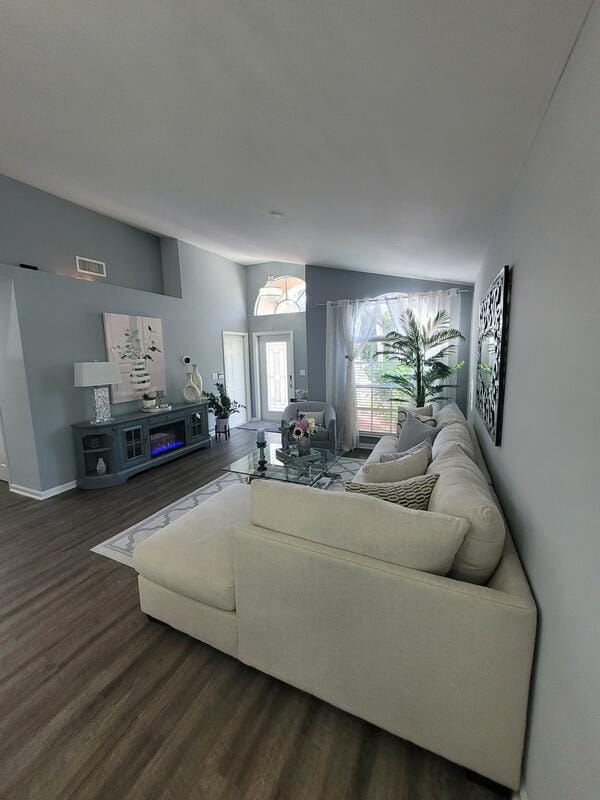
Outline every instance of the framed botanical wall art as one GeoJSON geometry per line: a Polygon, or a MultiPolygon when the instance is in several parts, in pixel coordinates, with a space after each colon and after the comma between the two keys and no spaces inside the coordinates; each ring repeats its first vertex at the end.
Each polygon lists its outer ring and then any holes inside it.
{"type": "Polygon", "coordinates": [[[108,360],[119,364],[122,382],[111,387],[113,404],[139,399],[146,392],[166,389],[164,346],[161,319],[148,317],[109,313],[103,313],[106,347],[108,360]]]}
{"type": "Polygon", "coordinates": [[[502,430],[509,314],[511,273],[509,266],[504,266],[495,278],[481,302],[479,308],[478,348],[477,359],[476,390],[476,408],[495,445],[501,445],[502,430]]]}

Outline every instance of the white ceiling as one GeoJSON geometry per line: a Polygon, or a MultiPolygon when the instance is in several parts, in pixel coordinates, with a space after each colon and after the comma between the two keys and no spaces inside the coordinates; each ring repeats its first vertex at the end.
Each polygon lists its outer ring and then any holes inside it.
{"type": "Polygon", "coordinates": [[[426,277],[473,280],[589,4],[589,0],[174,0],[105,0],[93,3],[79,0],[1,0],[0,5],[0,172],[151,230],[178,237],[243,263],[274,260],[319,264],[426,277]],[[267,211],[283,210],[288,220],[277,222],[267,211]]]}

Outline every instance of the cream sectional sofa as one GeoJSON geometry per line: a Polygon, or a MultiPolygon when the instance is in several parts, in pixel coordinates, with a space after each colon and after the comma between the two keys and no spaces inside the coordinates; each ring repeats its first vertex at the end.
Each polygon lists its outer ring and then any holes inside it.
{"type": "MultiPolygon", "coordinates": [[[[142,543],[135,550],[134,563],[138,572],[141,610],[238,659],[506,786],[518,789],[536,625],[536,608],[509,533],[498,538],[497,507],[476,439],[456,405],[441,410],[430,470],[440,475],[428,511],[414,511],[359,494],[330,492],[265,481],[228,487],[142,543]],[[453,512],[431,510],[432,504],[453,512]],[[464,516],[454,509],[463,502],[464,516]],[[492,573],[481,586],[486,569],[492,573]]],[[[371,461],[394,448],[394,437],[383,437],[370,456],[371,461]]]]}

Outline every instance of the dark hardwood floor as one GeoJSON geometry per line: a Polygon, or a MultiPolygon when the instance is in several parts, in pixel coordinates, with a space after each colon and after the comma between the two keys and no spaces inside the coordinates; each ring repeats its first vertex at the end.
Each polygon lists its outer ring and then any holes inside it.
{"type": "Polygon", "coordinates": [[[84,800],[244,798],[356,798],[410,800],[489,800],[509,797],[509,793],[452,764],[246,666],[166,626],[148,621],[139,610],[134,570],[90,552],[90,548],[217,476],[221,466],[248,451],[256,437],[253,431],[234,431],[230,440],[135,477],[122,487],[88,492],[74,490],[42,503],[13,495],[0,483],[0,797],[18,800],[84,800]]]}

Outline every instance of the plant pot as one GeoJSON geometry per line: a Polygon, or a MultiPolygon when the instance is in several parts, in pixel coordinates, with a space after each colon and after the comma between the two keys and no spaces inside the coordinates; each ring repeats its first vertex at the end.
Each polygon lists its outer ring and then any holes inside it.
{"type": "Polygon", "coordinates": [[[216,425],[215,429],[217,433],[227,433],[229,426],[229,422],[228,418],[224,419],[218,417],[215,421],[215,425],[216,425]]]}

